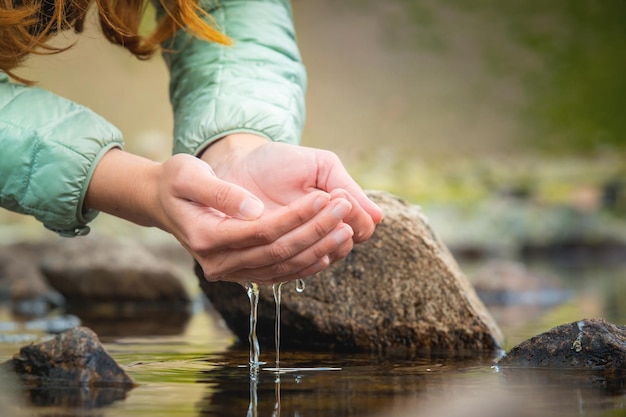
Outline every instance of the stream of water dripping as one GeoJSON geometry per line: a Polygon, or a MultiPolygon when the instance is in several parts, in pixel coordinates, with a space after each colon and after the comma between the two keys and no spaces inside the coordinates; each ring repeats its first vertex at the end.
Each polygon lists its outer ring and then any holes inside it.
{"type": "MultiPolygon", "coordinates": [[[[259,361],[260,355],[260,347],[257,334],[258,311],[259,293],[259,284],[252,282],[246,282],[244,285],[250,304],[249,329],[249,339],[250,352],[249,367],[251,379],[256,381],[261,362],[259,361]]],[[[281,316],[281,296],[283,283],[276,283],[272,285],[275,304],[275,350],[276,348],[275,368],[269,368],[276,373],[277,382],[279,382],[281,370],[280,365],[280,338],[281,316]]],[[[305,282],[301,279],[296,279],[296,291],[301,294],[305,288],[305,282]]]]}
{"type": "Polygon", "coordinates": [[[276,356],[275,365],[277,376],[277,378],[280,378],[280,341],[281,307],[281,295],[282,287],[283,283],[276,283],[272,286],[275,304],[275,344],[276,356]]]}
{"type": "Polygon", "coordinates": [[[258,341],[257,332],[258,309],[259,293],[259,287],[257,283],[247,282],[245,286],[250,303],[249,335],[250,355],[249,363],[250,369],[250,374],[251,378],[256,380],[259,368],[260,346],[258,341]]]}

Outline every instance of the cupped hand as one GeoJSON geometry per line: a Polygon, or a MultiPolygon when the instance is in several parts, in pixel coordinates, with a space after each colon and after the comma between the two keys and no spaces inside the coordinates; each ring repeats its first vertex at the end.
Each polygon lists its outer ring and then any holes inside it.
{"type": "MultiPolygon", "coordinates": [[[[325,268],[335,259],[345,257],[352,248],[353,231],[347,220],[353,217],[353,198],[342,195],[333,196],[322,190],[307,189],[308,192],[295,193],[288,187],[277,182],[278,190],[260,192],[268,187],[272,179],[276,180],[280,175],[258,182],[257,187],[246,190],[243,186],[258,178],[244,175],[240,185],[217,177],[209,165],[197,158],[187,155],[175,155],[162,164],[158,178],[158,226],[175,236],[200,264],[208,280],[251,281],[262,283],[282,282],[309,276],[325,268]],[[272,210],[264,210],[264,203],[273,204],[272,210]],[[258,192],[263,202],[259,201],[251,192],[258,192]],[[280,199],[281,191],[288,194],[280,199]]],[[[252,172],[259,173],[260,166],[252,166],[252,172]]]]}
{"type": "MultiPolygon", "coordinates": [[[[370,200],[361,188],[350,176],[338,157],[330,151],[274,142],[252,134],[234,134],[225,137],[210,147],[201,157],[212,166],[219,178],[239,185],[251,192],[262,200],[267,212],[290,205],[313,192],[321,190],[330,194],[332,199],[344,199],[350,202],[351,210],[343,220],[354,231],[353,240],[356,244],[370,238],[383,215],[379,207],[370,200]]],[[[343,257],[338,252],[332,260],[337,260],[343,257]]]]}

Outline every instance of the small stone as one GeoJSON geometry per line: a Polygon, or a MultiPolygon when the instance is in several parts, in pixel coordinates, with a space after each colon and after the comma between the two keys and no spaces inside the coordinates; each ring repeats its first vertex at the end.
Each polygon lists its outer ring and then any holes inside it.
{"type": "Polygon", "coordinates": [[[580,369],[599,370],[609,374],[617,372],[626,372],[626,327],[610,323],[603,319],[586,319],[568,324],[561,325],[527,340],[512,348],[498,363],[499,367],[573,369],[580,369]]]}
{"type": "Polygon", "coordinates": [[[51,384],[57,387],[121,386],[131,387],[135,385],[132,379],[115,361],[106,351],[93,331],[84,327],[77,327],[59,334],[50,340],[37,344],[32,344],[21,348],[18,354],[4,364],[4,368],[12,369],[22,380],[29,385],[51,384]]]}

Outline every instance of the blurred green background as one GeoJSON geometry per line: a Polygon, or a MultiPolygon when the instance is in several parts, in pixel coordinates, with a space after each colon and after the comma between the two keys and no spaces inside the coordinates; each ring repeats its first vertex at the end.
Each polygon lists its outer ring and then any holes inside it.
{"type": "MultiPolygon", "coordinates": [[[[547,3],[485,0],[476,1],[394,0],[379,2],[372,0],[295,0],[293,6],[299,42],[309,76],[307,99],[308,113],[302,144],[334,150],[363,187],[387,190],[419,204],[436,218],[442,204],[465,212],[496,196],[523,197],[522,204],[570,206],[579,211],[608,214],[613,232],[617,234],[614,220],[625,216],[624,190],[626,142],[625,134],[626,69],[626,24],[626,3],[616,0],[555,0],[547,3]]],[[[170,154],[172,121],[167,91],[167,73],[160,56],[143,63],[103,40],[94,24],[89,24],[87,32],[78,38],[68,32],[60,36],[59,43],[77,42],[74,48],[60,55],[31,58],[19,74],[38,81],[39,85],[88,106],[114,123],[124,132],[128,150],[162,161],[170,154]]],[[[0,211],[4,241],[48,233],[30,219],[0,211]]],[[[103,233],[126,233],[127,226],[112,219],[96,221],[114,224],[103,233]]]]}

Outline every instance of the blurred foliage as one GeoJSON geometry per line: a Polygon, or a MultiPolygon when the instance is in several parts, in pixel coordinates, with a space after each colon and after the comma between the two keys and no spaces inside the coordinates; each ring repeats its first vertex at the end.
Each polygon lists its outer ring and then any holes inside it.
{"type": "MultiPolygon", "coordinates": [[[[548,156],[544,154],[526,152],[522,154],[462,158],[430,159],[407,158],[391,153],[378,152],[369,159],[363,159],[351,165],[351,172],[365,188],[383,189],[415,202],[462,203],[466,205],[479,204],[482,200],[495,196],[507,196],[543,204],[560,204],[577,206],[584,210],[594,210],[600,208],[607,185],[616,178],[623,178],[626,171],[626,163],[620,155],[606,153],[583,156],[579,155],[548,156]]],[[[622,199],[624,195],[624,185],[619,192],[622,199]]],[[[626,206],[619,209],[626,212],[626,206]]]]}
{"type": "MultiPolygon", "coordinates": [[[[428,0],[396,0],[402,8],[391,13],[397,20],[401,16],[404,23],[412,21],[413,31],[410,36],[420,47],[442,52],[454,47],[458,37],[470,35],[475,38],[473,53],[483,60],[484,68],[492,72],[494,76],[506,76],[515,78],[522,84],[527,98],[523,116],[527,127],[524,144],[546,151],[587,151],[605,148],[626,148],[626,79],[623,75],[626,70],[626,56],[623,52],[626,48],[626,2],[618,0],[557,0],[546,2],[479,0],[451,0],[444,3],[428,0]],[[456,28],[471,26],[471,31],[456,28]]],[[[404,28],[402,35],[406,40],[408,32],[404,28]]]]}

